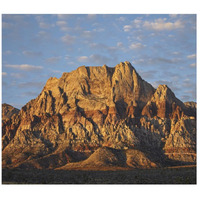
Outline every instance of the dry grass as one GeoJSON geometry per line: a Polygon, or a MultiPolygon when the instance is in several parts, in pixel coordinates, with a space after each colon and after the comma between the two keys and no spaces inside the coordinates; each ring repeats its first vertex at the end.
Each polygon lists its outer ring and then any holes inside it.
{"type": "Polygon", "coordinates": [[[144,169],[138,169],[130,170],[127,168],[106,168],[100,171],[92,171],[91,172],[89,168],[88,171],[78,170],[31,170],[7,169],[3,169],[2,174],[2,183],[5,184],[196,184],[196,166],[189,166],[185,167],[181,166],[182,167],[170,168],[144,169]]]}

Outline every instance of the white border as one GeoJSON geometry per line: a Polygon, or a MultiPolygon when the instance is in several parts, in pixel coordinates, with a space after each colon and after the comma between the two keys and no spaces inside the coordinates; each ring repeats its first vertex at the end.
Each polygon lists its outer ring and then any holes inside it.
{"type": "MultiPolygon", "coordinates": [[[[199,184],[195,185],[23,185],[25,186],[19,185],[16,186],[12,185],[1,185],[0,190],[0,195],[1,199],[21,199],[19,200],[28,199],[63,199],[67,198],[74,199],[113,199],[152,199],[156,200],[175,199],[196,199],[199,191],[199,184]]],[[[165,1],[159,0],[136,0],[138,1],[130,0],[116,1],[102,0],[98,1],[92,0],[74,0],[70,1],[64,0],[58,0],[54,1],[50,0],[4,0],[0,7],[1,14],[80,14],[137,14],[199,14],[199,1],[195,0],[169,0],[165,1]]],[[[199,93],[199,82],[197,78],[197,94],[199,93]]],[[[197,39],[197,47],[200,45],[198,37],[197,39]]],[[[199,62],[199,55],[197,58],[197,66],[199,62]]],[[[200,75],[197,67],[197,77],[200,75]]],[[[199,25],[200,18],[198,16],[197,20],[199,25]]],[[[198,122],[197,124],[197,130],[199,130],[198,122]]],[[[199,144],[199,138],[198,136],[197,144],[199,144]]],[[[198,111],[198,115],[197,120],[199,117],[199,108],[198,111]]],[[[197,95],[197,102],[199,99],[197,95]]],[[[197,56],[199,51],[197,50],[197,56]]],[[[199,178],[198,172],[197,174],[199,178]]]]}

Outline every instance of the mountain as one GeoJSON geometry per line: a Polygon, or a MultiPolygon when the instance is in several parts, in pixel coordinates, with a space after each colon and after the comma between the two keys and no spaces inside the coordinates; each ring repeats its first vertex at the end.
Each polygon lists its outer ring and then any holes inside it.
{"type": "Polygon", "coordinates": [[[29,168],[47,168],[49,169],[74,167],[78,164],[68,164],[74,162],[78,162],[84,167],[86,162],[91,164],[95,159],[99,164],[99,153],[106,158],[100,158],[106,161],[110,155],[116,162],[120,166],[144,167],[165,165],[166,163],[183,162],[196,163],[196,103],[184,103],[177,99],[174,93],[165,85],[161,85],[156,89],[140,77],[132,65],[126,61],[119,64],[112,68],[105,65],[101,67],[90,67],[82,66],[69,73],[65,73],[58,79],[54,77],[49,79],[41,92],[37,98],[30,101],[23,107],[17,115],[13,115],[9,120],[2,122],[2,166],[10,168],[16,167],[29,168]],[[126,162],[120,159],[115,155],[118,150],[120,155],[125,155],[126,162]],[[136,153],[142,160],[146,160],[143,165],[136,157],[136,153]],[[137,164],[126,164],[131,162],[137,164]]]}
{"type": "Polygon", "coordinates": [[[20,110],[16,108],[15,108],[12,106],[8,104],[4,103],[3,105],[2,103],[2,120],[7,120],[11,118],[14,114],[18,114],[20,110]]]}

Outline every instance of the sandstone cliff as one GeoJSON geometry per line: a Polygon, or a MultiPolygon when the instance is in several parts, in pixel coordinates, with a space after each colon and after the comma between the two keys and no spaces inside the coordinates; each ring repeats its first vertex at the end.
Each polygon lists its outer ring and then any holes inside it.
{"type": "Polygon", "coordinates": [[[16,108],[15,108],[12,106],[8,104],[4,103],[3,105],[2,103],[2,120],[4,121],[10,119],[14,114],[18,114],[20,110],[16,108]]]}
{"type": "Polygon", "coordinates": [[[161,85],[155,90],[150,84],[143,80],[129,62],[117,64],[113,69],[105,65],[101,67],[88,67],[82,66],[75,70],[69,73],[63,73],[61,78],[50,78],[37,98],[27,103],[20,111],[17,115],[13,115],[10,119],[3,123],[2,133],[2,145],[3,167],[7,167],[28,166],[29,165],[40,168],[54,168],[62,166],[70,162],[79,161],[89,156],[92,152],[100,147],[106,146],[121,150],[134,149],[145,152],[155,151],[166,156],[166,159],[189,162],[195,162],[196,150],[196,109],[194,105],[189,103],[185,104],[176,98],[173,92],[165,85],[161,85]],[[69,155],[69,151],[74,153],[69,155]]]}

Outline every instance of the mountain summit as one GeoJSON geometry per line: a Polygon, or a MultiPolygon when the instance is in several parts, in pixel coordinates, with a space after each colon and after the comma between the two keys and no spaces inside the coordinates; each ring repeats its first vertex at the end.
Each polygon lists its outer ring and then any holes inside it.
{"type": "MultiPolygon", "coordinates": [[[[155,90],[151,85],[141,78],[134,68],[131,63],[126,61],[119,64],[112,68],[105,65],[101,67],[90,67],[82,66],[69,73],[63,73],[61,78],[50,78],[37,98],[32,100],[22,107],[19,113],[14,115],[3,121],[2,128],[2,163],[3,167],[48,168],[55,168],[62,167],[69,163],[85,160],[87,158],[91,160],[97,154],[91,155],[96,150],[105,146],[114,149],[125,152],[124,156],[132,154],[129,152],[144,152],[139,154],[143,156],[148,155],[148,163],[152,160],[153,165],[148,164],[148,166],[158,166],[167,160],[183,162],[195,162],[196,156],[196,109],[194,105],[190,103],[185,104],[178,99],[168,86],[162,84],[155,90]],[[159,157],[163,158],[162,162],[159,157]],[[88,158],[90,154],[92,158],[88,158]]],[[[132,163],[137,156],[131,156],[132,163]]],[[[105,160],[110,158],[100,158],[105,160]]],[[[88,161],[83,163],[93,163],[88,161]]],[[[140,165],[144,168],[144,163],[140,165]]],[[[137,165],[131,164],[132,167],[137,165]]]]}

